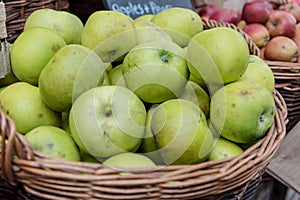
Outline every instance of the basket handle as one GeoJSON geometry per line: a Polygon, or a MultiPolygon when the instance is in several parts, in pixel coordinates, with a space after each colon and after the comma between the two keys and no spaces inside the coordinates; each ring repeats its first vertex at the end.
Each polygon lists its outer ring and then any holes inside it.
{"type": "Polygon", "coordinates": [[[0,148],[1,162],[0,175],[13,185],[15,182],[14,171],[19,169],[14,168],[13,161],[15,159],[19,159],[34,160],[34,155],[33,150],[31,145],[21,134],[16,131],[16,127],[14,121],[1,110],[0,111],[0,131],[1,137],[0,148]]]}

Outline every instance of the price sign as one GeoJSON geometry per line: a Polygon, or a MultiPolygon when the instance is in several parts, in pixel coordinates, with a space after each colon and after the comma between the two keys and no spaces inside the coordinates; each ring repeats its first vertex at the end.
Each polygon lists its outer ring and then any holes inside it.
{"type": "Polygon", "coordinates": [[[112,10],[121,12],[129,16],[134,19],[140,16],[147,14],[155,14],[163,10],[173,7],[178,7],[187,8],[193,10],[194,10],[193,3],[189,0],[153,0],[149,1],[139,0],[104,0],[103,3],[105,8],[109,10],[112,10]]]}

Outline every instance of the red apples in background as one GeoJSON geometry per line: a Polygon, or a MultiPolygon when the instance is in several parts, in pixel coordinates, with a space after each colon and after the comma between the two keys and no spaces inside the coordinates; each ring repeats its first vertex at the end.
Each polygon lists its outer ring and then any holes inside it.
{"type": "Polygon", "coordinates": [[[222,21],[230,23],[237,24],[241,19],[241,14],[238,10],[227,8],[219,8],[219,9],[210,15],[210,19],[220,21],[222,21]]]}
{"type": "Polygon", "coordinates": [[[289,1],[294,2],[300,6],[300,0],[291,0],[289,1]]]}
{"type": "Polygon", "coordinates": [[[208,4],[201,8],[198,12],[202,19],[210,19],[220,21],[222,21],[235,24],[236,25],[241,19],[241,11],[235,9],[227,8],[221,8],[214,4],[208,4]]]}
{"type": "Polygon", "coordinates": [[[267,44],[264,50],[264,58],[267,60],[280,61],[293,62],[297,62],[298,60],[298,48],[295,42],[291,39],[287,37],[283,36],[277,36],[273,38],[267,43],[267,44]]]}
{"type": "Polygon", "coordinates": [[[300,23],[300,5],[293,1],[290,1],[289,3],[282,5],[277,9],[281,10],[286,11],[293,15],[298,23],[299,21],[300,23]]]}
{"type": "Polygon", "coordinates": [[[299,22],[296,26],[296,29],[294,37],[292,38],[293,40],[297,45],[300,50],[300,24],[299,22]]]}
{"type": "Polygon", "coordinates": [[[215,4],[208,4],[206,5],[200,10],[198,14],[202,17],[201,18],[209,19],[212,14],[220,8],[215,4]]]}
{"type": "Polygon", "coordinates": [[[257,23],[253,23],[251,24],[247,24],[243,29],[243,31],[249,35],[257,46],[260,48],[265,47],[268,42],[270,38],[270,35],[268,30],[264,25],[257,23]]]}
{"type": "Polygon", "coordinates": [[[294,37],[296,28],[297,21],[293,15],[285,11],[279,10],[274,10],[271,14],[265,26],[266,26],[270,34],[271,38],[277,36],[285,36],[290,38],[294,37]]]}
{"type": "Polygon", "coordinates": [[[258,23],[265,24],[268,20],[270,15],[273,10],[273,8],[271,4],[265,0],[254,0],[256,1],[250,0],[252,1],[247,1],[244,5],[242,11],[242,19],[246,21],[247,24],[252,23],[258,23]]]}

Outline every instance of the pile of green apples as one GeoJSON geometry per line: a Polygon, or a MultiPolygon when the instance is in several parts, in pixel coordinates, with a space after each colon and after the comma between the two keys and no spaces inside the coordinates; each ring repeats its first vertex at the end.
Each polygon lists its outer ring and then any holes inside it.
{"type": "Polygon", "coordinates": [[[36,10],[27,19],[23,31],[11,46],[11,60],[12,72],[1,81],[0,108],[14,120],[17,129],[32,145],[35,150],[67,160],[89,162],[100,162],[110,166],[125,167],[141,167],[161,165],[188,165],[240,155],[246,147],[261,139],[267,132],[273,122],[276,108],[272,94],[274,89],[274,78],[271,69],[261,58],[250,54],[246,40],[237,30],[224,27],[204,29],[202,19],[196,12],[184,8],[174,7],[162,11],[154,15],[146,15],[133,19],[120,12],[108,10],[97,11],[90,15],[85,24],[72,13],[47,9],[36,10]]]}

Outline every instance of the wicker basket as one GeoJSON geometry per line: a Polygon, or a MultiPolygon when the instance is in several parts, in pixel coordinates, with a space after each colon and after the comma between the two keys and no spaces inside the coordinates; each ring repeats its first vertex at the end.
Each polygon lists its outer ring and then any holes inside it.
{"type": "Polygon", "coordinates": [[[28,16],[34,11],[38,9],[45,8],[51,8],[57,10],[61,10],[68,11],[69,7],[69,4],[67,0],[2,0],[5,4],[6,16],[6,27],[8,36],[6,40],[12,44],[17,37],[23,30],[24,24],[28,16]]]}
{"type": "MultiPolygon", "coordinates": [[[[16,132],[15,125],[13,121],[0,110],[1,136],[9,141],[2,140],[0,147],[0,156],[1,166],[0,175],[8,182],[16,187],[21,187],[28,199],[54,199],[58,200],[79,199],[179,199],[250,199],[254,193],[260,181],[266,167],[269,163],[282,141],[286,134],[287,112],[286,104],[280,93],[275,90],[273,94],[277,107],[275,118],[273,124],[264,138],[246,150],[244,153],[237,157],[216,161],[210,161],[194,165],[160,166],[154,167],[150,169],[135,169],[130,172],[125,174],[99,164],[66,161],[56,158],[51,157],[33,150],[31,146],[23,135],[16,132]]],[[[203,20],[205,29],[221,26],[231,27],[241,32],[248,42],[250,51],[254,54],[259,53],[258,49],[249,37],[239,30],[233,25],[210,20],[203,20]]]]}
{"type": "MultiPolygon", "coordinates": [[[[300,118],[300,63],[273,61],[265,60],[272,70],[274,74],[275,80],[275,86],[285,100],[287,106],[289,123],[287,125],[287,133],[299,122],[300,118]]],[[[278,6],[286,4],[290,1],[286,0],[271,0],[271,2],[278,6]]]]}

